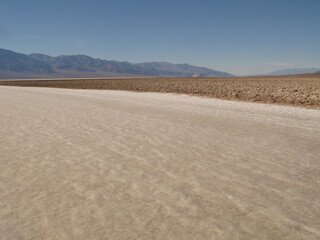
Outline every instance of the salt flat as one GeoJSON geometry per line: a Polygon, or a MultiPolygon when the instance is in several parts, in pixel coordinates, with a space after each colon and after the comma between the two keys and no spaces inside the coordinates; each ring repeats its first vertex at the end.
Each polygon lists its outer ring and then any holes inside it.
{"type": "Polygon", "coordinates": [[[0,86],[0,239],[300,239],[320,239],[320,111],[282,106],[227,101],[182,95],[99,90],[84,90],[8,87],[0,86]]]}

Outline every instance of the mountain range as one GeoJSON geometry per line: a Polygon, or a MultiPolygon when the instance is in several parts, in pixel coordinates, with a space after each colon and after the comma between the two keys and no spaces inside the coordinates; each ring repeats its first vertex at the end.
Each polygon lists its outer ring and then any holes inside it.
{"type": "Polygon", "coordinates": [[[0,79],[21,78],[37,78],[72,77],[100,77],[135,76],[162,76],[185,77],[225,77],[234,76],[228,73],[218,71],[211,69],[202,67],[198,67],[187,64],[175,64],[164,62],[157,62],[133,63],[108,60],[104,60],[83,55],[63,55],[54,57],[43,54],[35,53],[28,55],[4,49],[0,49],[0,79]]]}
{"type": "Polygon", "coordinates": [[[264,74],[262,75],[288,75],[301,74],[305,74],[314,73],[318,71],[320,71],[320,68],[317,68],[314,67],[310,68],[290,68],[282,69],[274,71],[264,74]]]}

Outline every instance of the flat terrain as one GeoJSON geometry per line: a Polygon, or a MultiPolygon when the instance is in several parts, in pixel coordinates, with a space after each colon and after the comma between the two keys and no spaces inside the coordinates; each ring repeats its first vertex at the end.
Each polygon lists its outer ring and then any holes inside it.
{"type": "Polygon", "coordinates": [[[82,89],[97,89],[124,90],[144,92],[156,92],[179,93],[203,96],[232,100],[267,103],[272,103],[310,108],[320,108],[320,76],[316,74],[308,74],[310,75],[275,77],[225,78],[147,78],[125,79],[105,79],[59,80],[48,80],[0,81],[0,85],[23,86],[48,87],[82,89]]]}
{"type": "Polygon", "coordinates": [[[62,70],[55,70],[55,72],[53,73],[36,73],[14,72],[9,72],[1,71],[0,74],[0,81],[4,79],[50,79],[59,78],[61,79],[66,78],[64,79],[73,78],[97,78],[95,79],[104,78],[111,78],[131,77],[135,76],[136,77],[143,77],[145,76],[130,74],[119,73],[105,72],[93,72],[62,70]]]}
{"type": "Polygon", "coordinates": [[[237,102],[183,95],[108,91],[10,87],[0,86],[0,239],[11,239],[181,239],[276,239],[305,240],[320,239],[320,110],[271,105],[237,102]]]}

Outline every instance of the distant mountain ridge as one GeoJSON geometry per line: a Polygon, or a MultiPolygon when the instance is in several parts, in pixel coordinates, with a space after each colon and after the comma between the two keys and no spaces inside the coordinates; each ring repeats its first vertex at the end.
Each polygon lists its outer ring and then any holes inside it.
{"type": "Polygon", "coordinates": [[[44,73],[49,73],[53,72],[53,71],[52,67],[48,64],[42,61],[40,61],[36,59],[31,58],[27,55],[18,53],[11,51],[3,49],[0,49],[0,71],[4,71],[23,72],[44,73]]]}
{"type": "Polygon", "coordinates": [[[273,71],[262,75],[286,75],[303,74],[314,73],[318,71],[320,71],[320,68],[316,68],[314,67],[312,68],[292,68],[282,69],[274,71],[273,71]]]}
{"type": "Polygon", "coordinates": [[[207,68],[202,67],[198,67],[187,64],[173,64],[165,62],[145,62],[147,63],[143,63],[137,64],[138,66],[149,69],[154,69],[160,71],[168,71],[174,73],[174,72],[183,73],[187,75],[188,76],[202,77],[215,76],[232,76],[232,75],[225,72],[220,72],[207,68]]]}
{"type": "Polygon", "coordinates": [[[29,55],[18,53],[0,48],[0,78],[6,78],[1,76],[8,76],[8,74],[1,74],[1,72],[6,73],[21,73],[44,74],[47,76],[54,73],[62,73],[67,71],[71,77],[73,73],[78,76],[82,73],[86,73],[86,77],[90,72],[100,74],[109,73],[139,76],[163,76],[186,77],[225,77],[234,76],[228,73],[218,71],[211,69],[202,67],[198,67],[187,64],[173,64],[165,62],[150,62],[134,64],[135,63],[108,60],[104,60],[83,55],[63,55],[56,57],[49,56],[44,54],[34,53],[29,55]]]}

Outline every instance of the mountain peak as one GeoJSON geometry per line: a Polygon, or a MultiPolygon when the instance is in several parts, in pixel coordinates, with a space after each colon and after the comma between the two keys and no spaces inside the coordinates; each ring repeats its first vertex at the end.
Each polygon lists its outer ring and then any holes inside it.
{"type": "Polygon", "coordinates": [[[35,59],[31,58],[27,55],[8,50],[2,49],[0,49],[0,71],[4,71],[23,72],[46,73],[50,73],[53,72],[52,67],[48,64],[42,61],[35,59]]]}

